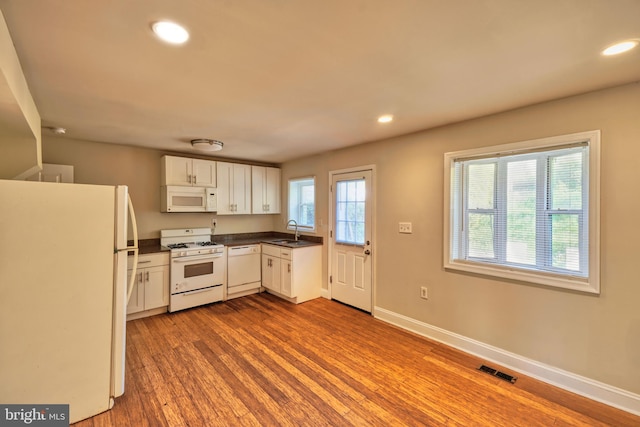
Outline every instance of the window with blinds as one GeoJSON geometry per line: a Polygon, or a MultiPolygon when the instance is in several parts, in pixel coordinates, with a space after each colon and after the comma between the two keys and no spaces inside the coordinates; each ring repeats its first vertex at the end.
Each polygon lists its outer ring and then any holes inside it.
{"type": "Polygon", "coordinates": [[[446,210],[445,267],[596,293],[599,292],[598,186],[599,176],[599,132],[584,133],[446,154],[445,158],[448,184],[446,210]]]}
{"type": "MultiPolygon", "coordinates": [[[[315,177],[295,179],[289,180],[289,189],[288,220],[295,220],[297,224],[297,228],[301,230],[311,231],[315,230],[315,177]]],[[[290,230],[296,228],[289,226],[290,230]]]]}

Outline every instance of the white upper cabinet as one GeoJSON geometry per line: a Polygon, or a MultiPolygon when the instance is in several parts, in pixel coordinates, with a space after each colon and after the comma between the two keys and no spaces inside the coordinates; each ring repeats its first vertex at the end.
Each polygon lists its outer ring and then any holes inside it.
{"type": "Polygon", "coordinates": [[[247,214],[251,214],[251,166],[247,165],[221,162],[217,162],[217,184],[218,192],[217,197],[218,215],[247,214]]]}
{"type": "Polygon", "coordinates": [[[161,164],[161,181],[163,185],[207,187],[217,187],[216,176],[216,162],[214,161],[188,158],[171,156],[163,156],[161,164]]]}
{"type": "Polygon", "coordinates": [[[252,214],[275,214],[280,213],[281,197],[280,198],[281,175],[281,171],[277,168],[256,166],[252,166],[252,214]]]}
{"type": "Polygon", "coordinates": [[[193,186],[206,187],[217,187],[217,181],[216,162],[207,160],[195,159],[192,160],[193,168],[192,166],[193,174],[193,186]]]}

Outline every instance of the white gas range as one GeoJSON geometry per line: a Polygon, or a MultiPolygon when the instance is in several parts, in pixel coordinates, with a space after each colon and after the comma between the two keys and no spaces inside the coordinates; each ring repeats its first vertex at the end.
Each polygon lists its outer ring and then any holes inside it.
{"type": "Polygon", "coordinates": [[[161,230],[161,236],[160,243],[171,250],[170,282],[170,298],[169,311],[172,312],[209,303],[223,300],[226,283],[226,267],[227,261],[226,250],[224,246],[211,241],[211,228],[192,228],[190,229],[179,229],[161,230]]]}

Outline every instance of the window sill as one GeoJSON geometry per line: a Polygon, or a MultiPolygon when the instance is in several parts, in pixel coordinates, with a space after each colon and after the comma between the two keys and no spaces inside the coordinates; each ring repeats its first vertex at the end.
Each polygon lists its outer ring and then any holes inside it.
{"type": "Polygon", "coordinates": [[[448,271],[459,271],[497,278],[529,283],[582,292],[600,295],[599,281],[595,281],[584,278],[557,275],[557,274],[538,272],[499,266],[493,266],[466,261],[450,261],[445,263],[444,268],[448,271]]]}

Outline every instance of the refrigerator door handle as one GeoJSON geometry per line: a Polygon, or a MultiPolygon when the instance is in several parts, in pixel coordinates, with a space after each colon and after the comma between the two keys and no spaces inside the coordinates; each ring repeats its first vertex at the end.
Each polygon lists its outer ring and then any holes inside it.
{"type": "Polygon", "coordinates": [[[128,208],[131,221],[133,236],[133,245],[126,248],[129,251],[133,251],[133,268],[127,292],[127,304],[131,297],[133,291],[137,269],[139,251],[138,246],[138,240],[137,223],[135,213],[130,195],[129,195],[127,191],[128,204],[128,208]]]}

